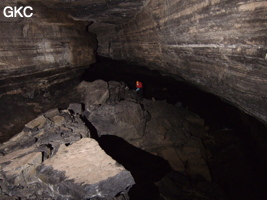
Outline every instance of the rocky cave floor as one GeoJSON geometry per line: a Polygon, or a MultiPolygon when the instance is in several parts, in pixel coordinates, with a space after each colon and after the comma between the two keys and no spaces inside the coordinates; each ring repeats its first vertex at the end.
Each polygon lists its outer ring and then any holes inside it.
{"type": "MultiPolygon", "coordinates": [[[[35,199],[46,195],[45,199],[52,199],[53,195],[59,198],[66,198],[66,188],[84,192],[88,188],[66,181],[72,174],[59,175],[47,166],[53,165],[58,166],[52,158],[59,158],[62,153],[77,143],[82,142],[87,138],[94,138],[103,150],[132,174],[135,183],[123,169],[114,164],[117,175],[113,177],[116,181],[118,176],[124,176],[124,184],[130,186],[129,195],[123,194],[118,195],[117,199],[184,199],[245,199],[266,199],[267,158],[266,153],[266,127],[259,122],[218,99],[191,86],[150,70],[119,62],[103,59],[90,67],[83,77],[84,82],[76,81],[47,90],[26,92],[22,95],[17,95],[0,98],[0,114],[2,118],[0,124],[0,142],[5,142],[18,132],[17,140],[10,140],[0,146],[0,151],[3,155],[1,160],[0,197],[7,199],[35,199]],[[21,172],[15,163],[3,158],[8,155],[12,158],[20,158],[24,155],[30,155],[33,159],[31,164],[37,170],[26,171],[24,166],[23,176],[18,176],[21,172]],[[144,85],[144,100],[136,101],[134,89],[136,79],[142,81],[144,85]],[[49,184],[61,189],[55,194],[54,190],[47,188],[49,184]],[[23,153],[22,148],[30,148],[35,147],[23,153]],[[31,195],[31,191],[38,191],[31,195]],[[17,183],[22,183],[20,188],[17,183]]],[[[122,186],[118,184],[111,193],[119,189],[123,192],[127,193],[122,186]]],[[[82,199],[82,194],[74,193],[72,199],[82,199]]],[[[82,155],[83,150],[77,147],[75,151],[82,155]]],[[[91,183],[87,183],[88,187],[93,187],[91,183]]],[[[67,165],[72,163],[61,161],[67,165]]]]}

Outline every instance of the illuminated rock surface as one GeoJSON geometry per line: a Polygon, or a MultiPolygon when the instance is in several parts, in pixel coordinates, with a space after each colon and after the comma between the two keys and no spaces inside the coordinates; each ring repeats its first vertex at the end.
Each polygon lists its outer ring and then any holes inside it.
{"type": "Polygon", "coordinates": [[[89,138],[90,133],[81,120],[78,115],[74,116],[69,113],[68,110],[59,111],[54,109],[26,124],[23,131],[5,143],[0,146],[1,157],[0,164],[1,168],[0,185],[1,189],[0,198],[5,199],[16,197],[24,199],[71,199],[75,200],[96,198],[111,199],[122,196],[127,197],[127,192],[135,182],[131,175],[131,173],[105,153],[94,139],[89,138]]]}

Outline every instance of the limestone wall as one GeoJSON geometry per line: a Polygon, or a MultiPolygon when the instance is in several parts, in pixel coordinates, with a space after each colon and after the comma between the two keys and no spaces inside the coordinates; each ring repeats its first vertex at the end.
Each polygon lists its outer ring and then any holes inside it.
{"type": "Polygon", "coordinates": [[[136,62],[175,76],[183,79],[191,83],[204,90],[219,96],[249,114],[267,123],[267,36],[266,16],[267,10],[267,2],[262,0],[255,1],[251,0],[239,0],[235,1],[219,0],[192,0],[188,1],[174,0],[148,0],[140,13],[129,22],[115,27],[111,25],[108,31],[106,26],[94,24],[91,29],[97,33],[99,44],[98,53],[103,56],[121,60],[126,60],[136,62]]]}
{"type": "Polygon", "coordinates": [[[31,90],[38,90],[42,88],[46,88],[52,85],[66,81],[80,75],[87,66],[94,62],[94,54],[96,43],[91,35],[86,32],[85,24],[81,22],[76,22],[67,17],[68,15],[56,10],[48,9],[40,3],[34,2],[26,5],[33,7],[33,16],[29,18],[24,17],[6,18],[3,13],[4,6],[27,6],[15,1],[4,1],[0,7],[0,24],[1,28],[0,35],[0,95],[7,94],[16,94],[31,90]]]}

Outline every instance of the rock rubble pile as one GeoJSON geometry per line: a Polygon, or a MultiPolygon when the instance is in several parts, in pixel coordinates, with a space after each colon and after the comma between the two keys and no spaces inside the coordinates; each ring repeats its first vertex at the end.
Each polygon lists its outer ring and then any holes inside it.
{"type": "Polygon", "coordinates": [[[211,154],[204,146],[210,141],[203,119],[186,109],[179,102],[175,105],[162,101],[144,99],[140,101],[136,95],[135,91],[129,90],[126,84],[114,81],[106,82],[102,80],[92,82],[81,82],[75,91],[80,98],[80,102],[71,103],[66,110],[52,109],[26,124],[22,132],[0,146],[1,159],[0,164],[1,168],[0,179],[1,194],[3,198],[16,197],[24,199],[128,199],[128,191],[135,183],[131,173],[104,152],[97,142],[98,138],[104,135],[112,135],[123,139],[130,144],[154,155],[159,156],[168,161],[173,171],[157,184],[164,199],[172,199],[173,196],[186,198],[205,199],[211,199],[219,196],[224,199],[221,191],[212,182],[212,177],[207,162],[211,154]],[[181,189],[183,184],[192,186],[189,192],[181,189]],[[212,192],[208,185],[213,185],[212,192]]]}

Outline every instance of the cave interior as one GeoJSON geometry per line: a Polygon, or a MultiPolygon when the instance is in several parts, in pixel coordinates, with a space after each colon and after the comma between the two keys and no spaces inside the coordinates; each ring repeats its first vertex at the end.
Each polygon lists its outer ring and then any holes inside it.
{"type": "MultiPolygon", "coordinates": [[[[0,30],[0,130],[0,199],[56,199],[65,198],[70,195],[72,199],[114,199],[118,200],[139,199],[146,200],[203,199],[220,200],[253,199],[262,200],[267,198],[267,21],[267,0],[238,0],[234,1],[220,0],[82,0],[5,0],[1,3],[0,30]],[[89,137],[93,138],[106,153],[119,163],[116,167],[122,165],[133,177],[135,184],[126,172],[119,172],[125,175],[120,184],[108,186],[118,189],[125,183],[128,189],[111,197],[111,192],[105,196],[97,191],[97,195],[82,197],[84,187],[68,194],[71,186],[58,180],[66,179],[62,174],[49,183],[49,169],[44,166],[63,151],[57,137],[51,136],[45,139],[40,132],[67,128],[75,126],[78,131],[88,129],[90,133],[89,137]],[[41,160],[33,174],[37,175],[11,175],[5,170],[11,161],[5,158],[15,152],[35,144],[42,153],[41,160]],[[31,7],[33,15],[29,17],[7,17],[3,14],[6,7],[31,7]],[[32,195],[29,191],[34,188],[26,180],[28,176],[30,181],[36,183],[41,179],[43,183],[55,184],[48,189],[44,186],[32,195]],[[143,82],[143,99],[136,99],[136,79],[143,82]],[[39,118],[44,115],[46,121],[42,127],[31,127],[30,121],[39,118]],[[59,109],[55,118],[48,117],[51,109],[59,109]],[[55,124],[59,123],[62,128],[55,128],[51,121],[55,124]],[[78,118],[75,109],[83,111],[78,118]],[[67,121],[72,117],[74,125],[67,121]],[[66,115],[67,108],[72,111],[66,115]],[[80,130],[74,123],[81,125],[80,130]],[[81,108],[77,108],[77,104],[81,104],[81,108]]],[[[59,132],[67,149],[84,137],[88,137],[87,133],[67,138],[66,133],[59,132]]]]}

